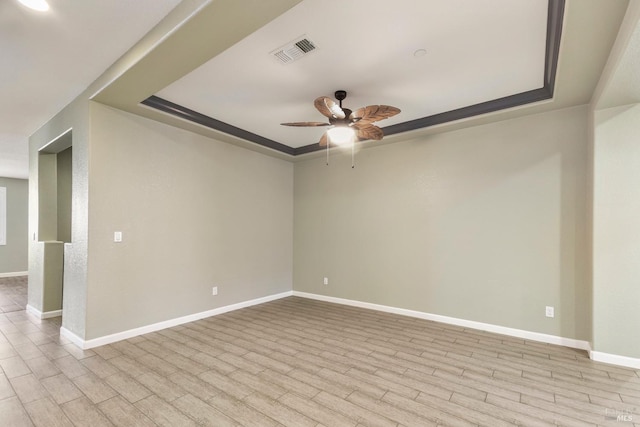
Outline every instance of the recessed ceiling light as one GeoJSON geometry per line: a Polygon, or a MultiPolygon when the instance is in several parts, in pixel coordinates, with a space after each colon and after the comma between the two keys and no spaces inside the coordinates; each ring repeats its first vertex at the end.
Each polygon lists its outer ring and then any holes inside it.
{"type": "Polygon", "coordinates": [[[29,8],[33,10],[40,11],[44,12],[49,10],[49,5],[46,0],[18,0],[20,3],[29,8]]]}
{"type": "Polygon", "coordinates": [[[413,56],[417,58],[426,55],[427,51],[424,49],[416,49],[418,50],[414,51],[413,56]]]}

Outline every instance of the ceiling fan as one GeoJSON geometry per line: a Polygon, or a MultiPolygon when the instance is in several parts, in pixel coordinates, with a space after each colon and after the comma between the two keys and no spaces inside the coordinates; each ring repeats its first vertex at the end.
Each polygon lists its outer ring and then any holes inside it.
{"type": "Polygon", "coordinates": [[[327,97],[323,96],[315,99],[314,105],[319,112],[329,119],[329,123],[323,122],[300,122],[280,123],[285,126],[308,127],[329,126],[333,127],[323,134],[319,142],[320,147],[328,146],[329,142],[339,144],[353,141],[370,140],[381,140],[384,135],[383,130],[377,126],[373,125],[374,122],[391,117],[401,112],[398,108],[385,105],[372,105],[360,108],[354,111],[342,107],[342,101],[347,97],[347,91],[339,90],[334,93],[338,103],[327,97]]]}

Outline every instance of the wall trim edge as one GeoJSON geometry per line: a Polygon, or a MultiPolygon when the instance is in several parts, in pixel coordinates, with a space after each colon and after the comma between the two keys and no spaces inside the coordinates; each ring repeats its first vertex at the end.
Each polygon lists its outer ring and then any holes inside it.
{"type": "Polygon", "coordinates": [[[51,318],[58,317],[62,316],[62,310],[60,309],[61,310],[56,310],[45,312],[42,313],[42,315],[41,319],[47,319],[51,318]]]}
{"type": "Polygon", "coordinates": [[[18,277],[23,276],[28,276],[28,271],[22,271],[18,272],[14,272],[0,273],[0,278],[18,277]]]}
{"type": "Polygon", "coordinates": [[[55,310],[46,312],[42,312],[33,306],[28,304],[26,306],[26,311],[30,314],[36,317],[41,320],[57,317],[62,316],[62,310],[55,310]]]}
{"type": "Polygon", "coordinates": [[[38,318],[38,319],[42,319],[42,312],[33,306],[29,304],[27,304],[25,308],[26,312],[38,318]]]}
{"type": "MultiPolygon", "coordinates": [[[[88,349],[108,344],[152,332],[213,316],[292,296],[391,313],[489,332],[540,342],[564,346],[587,351],[591,360],[631,368],[640,369],[640,359],[591,350],[591,344],[587,341],[580,340],[496,325],[395,307],[329,296],[297,291],[286,291],[281,293],[266,296],[168,320],[88,340],[83,339],[64,327],[60,327],[60,334],[82,349],[88,349]]],[[[60,314],[48,316],[53,317],[61,314],[61,310],[43,313],[30,305],[26,305],[26,311],[38,317],[60,312],[60,314]]]]}
{"type": "Polygon", "coordinates": [[[621,366],[638,369],[640,369],[640,358],[635,358],[613,354],[596,351],[590,351],[589,354],[590,358],[595,361],[605,363],[621,366]]]}
{"type": "Polygon", "coordinates": [[[183,316],[111,334],[87,340],[84,340],[65,328],[61,327],[60,332],[63,336],[71,341],[82,349],[88,349],[108,344],[127,339],[144,334],[154,332],[186,323],[252,306],[291,296],[293,291],[287,291],[270,295],[201,312],[183,316]]]}
{"type": "Polygon", "coordinates": [[[412,317],[479,330],[546,343],[564,346],[591,352],[591,345],[586,341],[552,335],[518,329],[485,323],[440,315],[383,305],[347,299],[316,294],[297,291],[293,291],[294,296],[368,309],[412,317]]]}
{"type": "Polygon", "coordinates": [[[84,340],[74,333],[64,327],[60,327],[60,335],[65,338],[69,340],[78,347],[82,349],[84,349],[83,344],[84,346],[84,340]]]}

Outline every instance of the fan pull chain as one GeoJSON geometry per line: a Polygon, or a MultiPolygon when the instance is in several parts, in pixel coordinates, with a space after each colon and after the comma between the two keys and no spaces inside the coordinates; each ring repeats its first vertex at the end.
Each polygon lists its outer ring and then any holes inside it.
{"type": "Polygon", "coordinates": [[[327,141],[326,148],[327,146],[326,153],[326,164],[328,167],[329,163],[329,149],[330,143],[327,137],[327,141]]]}
{"type": "Polygon", "coordinates": [[[352,141],[352,160],[352,169],[356,168],[355,167],[355,154],[354,156],[355,148],[355,141],[352,141]]]}

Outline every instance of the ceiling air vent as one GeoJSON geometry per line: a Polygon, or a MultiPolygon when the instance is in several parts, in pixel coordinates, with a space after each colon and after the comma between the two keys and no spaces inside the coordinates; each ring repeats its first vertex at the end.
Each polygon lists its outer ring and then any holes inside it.
{"type": "Polygon", "coordinates": [[[294,61],[300,58],[316,49],[315,44],[305,36],[301,36],[293,41],[271,52],[271,53],[280,63],[286,64],[294,61]]]}

